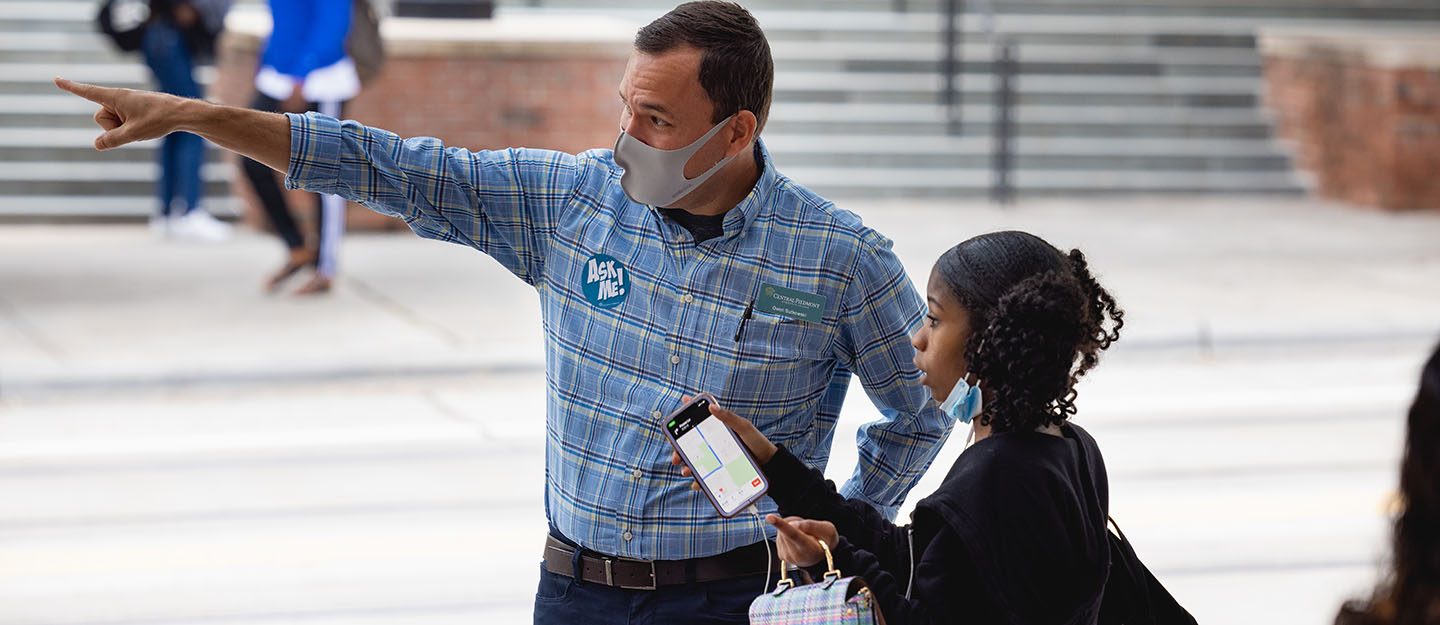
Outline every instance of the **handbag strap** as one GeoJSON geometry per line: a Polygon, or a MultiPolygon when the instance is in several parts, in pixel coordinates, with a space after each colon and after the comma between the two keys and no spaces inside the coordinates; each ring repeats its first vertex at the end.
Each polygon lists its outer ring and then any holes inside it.
{"type": "MultiPolygon", "coordinates": [[[[833,556],[825,540],[816,539],[825,555],[828,568],[823,577],[827,586],[842,577],[842,573],[835,567],[833,556]]],[[[781,594],[781,585],[788,589],[796,586],[788,575],[788,564],[782,557],[779,561],[779,580],[776,586],[775,594],[781,594]]]]}
{"type": "MultiPolygon", "coordinates": [[[[877,625],[886,625],[885,617],[872,590],[864,579],[857,577],[850,579],[846,589],[847,597],[863,590],[869,597],[876,620],[877,625]]],[[[816,539],[826,556],[827,570],[823,577],[823,588],[828,588],[842,578],[842,573],[835,567],[833,556],[828,545],[824,540],[816,539]]],[[[788,590],[795,587],[795,583],[788,575],[788,563],[780,558],[780,578],[775,590],[769,594],[773,597],[778,597],[788,590]]]]}

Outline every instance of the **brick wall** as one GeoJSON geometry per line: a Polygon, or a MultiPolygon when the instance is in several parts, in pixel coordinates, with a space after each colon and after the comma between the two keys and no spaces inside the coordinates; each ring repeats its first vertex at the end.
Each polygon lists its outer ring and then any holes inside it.
{"type": "MultiPolygon", "coordinates": [[[[613,145],[618,129],[620,108],[615,94],[626,60],[617,54],[556,54],[553,49],[530,58],[513,50],[492,57],[469,52],[447,56],[442,47],[431,46],[432,54],[409,53],[388,58],[381,74],[346,108],[345,117],[407,136],[434,136],[448,145],[478,150],[512,147],[546,148],[572,152],[613,145]]],[[[248,106],[255,93],[253,85],[259,38],[232,32],[222,41],[211,96],[224,104],[248,106]]],[[[240,168],[238,159],[230,155],[237,183],[232,187],[245,204],[245,223],[264,228],[269,227],[240,168]]],[[[403,223],[352,204],[346,218],[351,230],[404,228],[403,223]]],[[[292,211],[307,224],[313,222],[313,200],[308,193],[290,192],[292,211]]]]}
{"type": "Polygon", "coordinates": [[[1278,133],[1294,145],[1297,166],[1314,175],[1319,195],[1361,205],[1392,209],[1440,209],[1440,67],[1410,67],[1371,62],[1368,56],[1351,50],[1365,44],[1352,38],[1341,47],[1332,47],[1311,39],[1302,47],[1290,46],[1275,54],[1266,53],[1264,67],[1266,101],[1276,113],[1278,133]]]}

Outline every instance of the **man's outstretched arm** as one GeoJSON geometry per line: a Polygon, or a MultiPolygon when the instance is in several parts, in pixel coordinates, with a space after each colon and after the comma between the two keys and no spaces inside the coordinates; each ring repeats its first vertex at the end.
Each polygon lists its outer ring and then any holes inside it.
{"type": "Polygon", "coordinates": [[[109,150],[129,143],[159,138],[179,130],[196,134],[225,149],[251,158],[283,173],[289,165],[291,141],[289,121],[285,115],[227,106],[160,93],[127,89],[102,87],[57,78],[54,83],[62,89],[100,105],[93,119],[106,131],[95,140],[96,150],[109,150]]]}

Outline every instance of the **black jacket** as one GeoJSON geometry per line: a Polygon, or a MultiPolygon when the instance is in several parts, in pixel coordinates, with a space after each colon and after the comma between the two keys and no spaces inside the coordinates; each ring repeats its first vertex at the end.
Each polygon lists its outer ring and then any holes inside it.
{"type": "Polygon", "coordinates": [[[889,625],[913,623],[970,623],[1028,625],[1094,624],[1109,567],[1109,549],[1106,534],[1108,487],[1103,460],[1093,438],[1077,425],[1062,425],[1063,438],[1034,432],[996,433],[970,446],[956,461],[938,490],[917,503],[910,526],[896,526],[865,502],[842,498],[820,471],[809,468],[783,447],[764,468],[780,513],[833,522],[842,538],[833,550],[841,573],[866,578],[889,625]],[[911,540],[915,554],[913,588],[909,600],[904,596],[911,577],[911,540]]]}

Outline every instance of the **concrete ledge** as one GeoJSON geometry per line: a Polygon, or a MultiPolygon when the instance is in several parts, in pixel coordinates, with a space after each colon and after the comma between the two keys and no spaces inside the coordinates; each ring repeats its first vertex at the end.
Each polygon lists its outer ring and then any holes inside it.
{"type": "MultiPolygon", "coordinates": [[[[573,58],[578,57],[626,59],[632,49],[633,39],[639,25],[617,18],[585,15],[501,14],[492,19],[449,19],[398,17],[385,17],[380,22],[387,58],[444,56],[451,57],[523,58],[573,58]]],[[[239,50],[258,51],[260,43],[271,31],[271,20],[268,12],[242,8],[231,12],[226,21],[227,44],[239,50]]]]}
{"type": "Polygon", "coordinates": [[[1318,194],[1360,205],[1394,209],[1440,209],[1440,102],[1440,27],[1390,27],[1262,28],[1258,41],[1263,54],[1267,104],[1275,110],[1278,134],[1293,144],[1297,166],[1314,174],[1318,194]]]}
{"type": "Polygon", "coordinates": [[[1440,25],[1374,25],[1368,26],[1325,27],[1264,27],[1259,30],[1257,44],[1264,57],[1317,59],[1322,58],[1336,62],[1351,63],[1389,69],[1410,68],[1440,69],[1440,25]]]}

